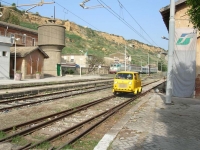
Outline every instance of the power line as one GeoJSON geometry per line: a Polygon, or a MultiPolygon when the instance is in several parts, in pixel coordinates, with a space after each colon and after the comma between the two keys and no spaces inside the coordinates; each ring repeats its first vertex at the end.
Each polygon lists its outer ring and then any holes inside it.
{"type": "Polygon", "coordinates": [[[61,7],[69,12],[75,16],[89,25],[100,31],[100,30],[95,27],[83,19],[72,12],[61,5],[55,1],[55,3],[61,7]]]}
{"type": "Polygon", "coordinates": [[[112,14],[120,20],[132,30],[142,38],[148,43],[152,44],[153,45],[151,42],[150,42],[144,37],[139,33],[138,32],[138,31],[134,29],[131,25],[122,18],[114,11],[109,7],[107,6],[109,5],[106,5],[102,0],[98,1],[100,0],[96,0],[102,5],[102,3],[106,6],[108,7],[106,7],[104,8],[106,9],[112,14]],[[111,9],[109,10],[108,8],[109,8],[111,9]]]}
{"type": "MultiPolygon", "coordinates": [[[[57,5],[61,7],[65,10],[67,10],[67,12],[69,12],[75,16],[89,25],[97,30],[101,31],[99,29],[94,26],[83,19],[69,10],[64,7],[60,4],[55,1],[54,1],[57,5]]],[[[11,5],[13,5],[9,3],[2,0],[0,0],[1,1],[7,4],[11,5]]],[[[20,7],[20,9],[24,10],[26,9],[22,9],[19,5],[18,7],[20,7]]]]}
{"type": "Polygon", "coordinates": [[[144,31],[149,38],[154,42],[154,44],[158,46],[154,41],[146,32],[142,27],[136,20],[136,19],[133,18],[133,17],[129,12],[123,5],[119,0],[118,1],[120,5],[121,8],[122,6],[131,17],[140,27],[142,30],[143,31],[144,31]]]}

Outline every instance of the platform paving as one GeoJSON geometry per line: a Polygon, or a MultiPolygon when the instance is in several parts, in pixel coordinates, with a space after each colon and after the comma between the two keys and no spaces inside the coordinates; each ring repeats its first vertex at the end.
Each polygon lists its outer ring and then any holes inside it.
{"type": "Polygon", "coordinates": [[[199,150],[200,148],[200,100],[191,98],[172,98],[173,105],[165,105],[165,94],[157,92],[150,93],[128,112],[124,118],[123,118],[106,134],[104,136],[94,149],[95,150],[199,150]]]}

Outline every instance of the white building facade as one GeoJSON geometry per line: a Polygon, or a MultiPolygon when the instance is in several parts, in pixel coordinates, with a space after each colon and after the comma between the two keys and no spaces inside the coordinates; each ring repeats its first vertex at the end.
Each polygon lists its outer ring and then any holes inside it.
{"type": "Polygon", "coordinates": [[[2,36],[0,36],[0,80],[6,79],[10,79],[10,48],[13,44],[11,42],[11,38],[6,37],[2,36]]]}

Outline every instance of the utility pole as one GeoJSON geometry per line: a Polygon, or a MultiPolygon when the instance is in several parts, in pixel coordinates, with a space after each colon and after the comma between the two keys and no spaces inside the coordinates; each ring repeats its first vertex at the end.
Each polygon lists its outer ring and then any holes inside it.
{"type": "Polygon", "coordinates": [[[148,52],[148,77],[150,74],[150,70],[149,57],[149,50],[148,52]]]}
{"type": "Polygon", "coordinates": [[[170,3],[170,13],[169,30],[169,35],[168,52],[168,63],[167,76],[167,80],[166,95],[166,99],[165,103],[167,104],[171,104],[172,92],[172,65],[173,57],[174,45],[174,41],[175,25],[175,21],[174,17],[175,13],[175,0],[171,0],[170,3]]]}
{"type": "Polygon", "coordinates": [[[124,57],[125,61],[125,72],[126,70],[126,43],[125,46],[125,59],[124,57]]]}

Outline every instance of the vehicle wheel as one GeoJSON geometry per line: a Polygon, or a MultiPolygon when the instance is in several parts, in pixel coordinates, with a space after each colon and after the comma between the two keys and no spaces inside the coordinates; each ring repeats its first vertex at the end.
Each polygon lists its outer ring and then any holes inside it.
{"type": "Polygon", "coordinates": [[[133,93],[134,95],[138,95],[136,94],[138,93],[136,89],[133,93]]]}
{"type": "Polygon", "coordinates": [[[118,93],[114,91],[113,93],[116,97],[117,94],[118,93]]]}
{"type": "Polygon", "coordinates": [[[140,93],[142,93],[142,87],[140,90],[140,93]]]}

